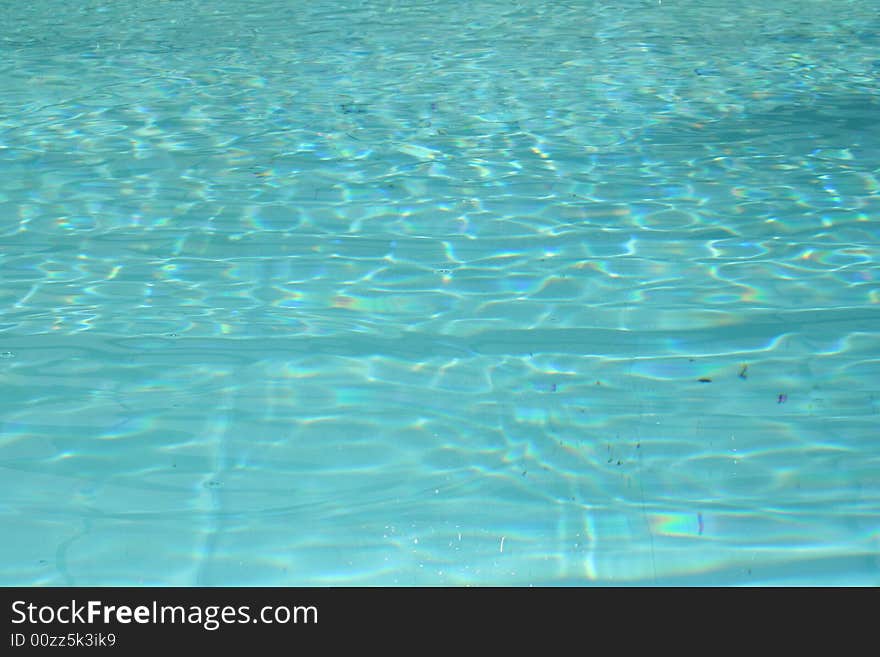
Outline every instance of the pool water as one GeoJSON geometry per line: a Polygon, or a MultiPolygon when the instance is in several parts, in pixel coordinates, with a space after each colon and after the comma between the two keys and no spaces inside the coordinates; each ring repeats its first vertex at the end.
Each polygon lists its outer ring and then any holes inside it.
{"type": "Polygon", "coordinates": [[[0,585],[353,585],[880,584],[880,14],[870,0],[540,2],[129,0],[37,0],[3,7],[0,56],[0,585]]]}

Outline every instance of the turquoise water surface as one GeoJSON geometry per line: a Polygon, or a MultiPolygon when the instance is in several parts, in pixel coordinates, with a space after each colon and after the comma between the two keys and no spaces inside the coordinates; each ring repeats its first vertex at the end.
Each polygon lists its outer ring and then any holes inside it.
{"type": "Polygon", "coordinates": [[[880,584],[880,12],[871,0],[820,0],[412,1],[38,0],[4,4],[0,41],[0,585],[359,585],[880,584]]]}

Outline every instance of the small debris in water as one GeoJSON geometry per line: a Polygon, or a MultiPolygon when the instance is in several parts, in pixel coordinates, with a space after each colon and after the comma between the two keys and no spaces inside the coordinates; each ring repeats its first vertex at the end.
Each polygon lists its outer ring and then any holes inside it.
{"type": "Polygon", "coordinates": [[[778,404],[782,404],[786,402],[787,400],[787,394],[781,393],[778,395],[777,402],[778,404]]]}
{"type": "Polygon", "coordinates": [[[710,383],[712,382],[711,378],[703,377],[704,378],[699,378],[698,381],[702,383],[710,383]]]}
{"type": "Polygon", "coordinates": [[[342,103],[339,107],[343,114],[363,114],[367,113],[367,106],[363,104],[357,103],[342,103]]]}

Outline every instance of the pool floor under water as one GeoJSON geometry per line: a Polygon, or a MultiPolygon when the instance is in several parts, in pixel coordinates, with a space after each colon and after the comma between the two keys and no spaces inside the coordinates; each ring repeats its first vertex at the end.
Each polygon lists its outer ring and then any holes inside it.
{"type": "Polygon", "coordinates": [[[0,585],[340,585],[879,584],[880,580],[880,396],[878,212],[880,208],[880,24],[872,2],[800,3],[742,2],[470,3],[465,17],[453,3],[266,2],[51,2],[11,6],[0,50],[0,365],[0,585]]]}

